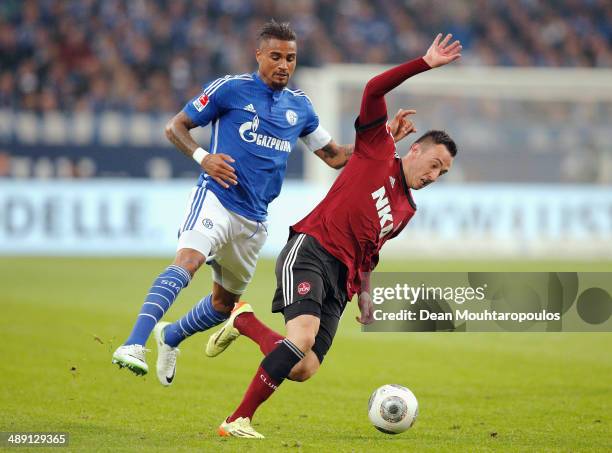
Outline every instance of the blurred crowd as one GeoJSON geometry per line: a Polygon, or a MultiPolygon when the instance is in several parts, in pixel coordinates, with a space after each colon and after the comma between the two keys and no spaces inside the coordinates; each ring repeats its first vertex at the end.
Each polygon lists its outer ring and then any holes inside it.
{"type": "Polygon", "coordinates": [[[258,27],[271,17],[290,22],[298,34],[298,61],[300,65],[313,66],[343,62],[368,63],[396,63],[424,52],[436,32],[449,31],[464,43],[463,65],[612,67],[612,0],[403,0],[1,0],[0,5],[0,107],[41,111],[63,110],[96,112],[110,109],[127,112],[174,112],[207,81],[224,74],[250,72],[255,69],[254,50],[258,27]]]}

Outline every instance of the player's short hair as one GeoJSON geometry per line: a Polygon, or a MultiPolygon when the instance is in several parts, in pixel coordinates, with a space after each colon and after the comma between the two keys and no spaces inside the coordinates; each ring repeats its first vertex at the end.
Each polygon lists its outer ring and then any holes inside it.
{"type": "Polygon", "coordinates": [[[295,32],[291,27],[289,22],[282,22],[280,23],[273,19],[272,19],[263,25],[258,36],[258,44],[265,40],[273,39],[277,39],[283,41],[297,41],[297,36],[295,32]]]}
{"type": "Polygon", "coordinates": [[[445,146],[453,158],[457,153],[457,148],[456,144],[452,138],[444,131],[440,130],[430,130],[417,139],[414,143],[425,143],[437,145],[437,144],[441,144],[445,146]]]}

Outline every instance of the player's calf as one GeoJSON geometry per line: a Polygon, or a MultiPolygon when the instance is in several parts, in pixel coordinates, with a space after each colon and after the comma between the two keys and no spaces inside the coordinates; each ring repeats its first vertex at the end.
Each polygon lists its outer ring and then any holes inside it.
{"type": "Polygon", "coordinates": [[[239,302],[240,294],[235,294],[227,290],[217,282],[213,282],[212,301],[212,305],[214,309],[218,312],[225,313],[229,314],[234,309],[236,304],[239,302]]]}
{"type": "Polygon", "coordinates": [[[303,382],[307,380],[313,376],[318,370],[320,366],[319,359],[313,351],[309,351],[301,361],[296,365],[292,369],[288,377],[291,380],[297,382],[303,382]]]}

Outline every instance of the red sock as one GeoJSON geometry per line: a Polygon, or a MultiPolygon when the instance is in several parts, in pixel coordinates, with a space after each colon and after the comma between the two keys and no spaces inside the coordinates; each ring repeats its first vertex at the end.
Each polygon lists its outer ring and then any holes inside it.
{"type": "Polygon", "coordinates": [[[278,344],[284,337],[272,330],[256,318],[253,312],[248,312],[237,316],[234,322],[234,327],[243,335],[251,339],[259,345],[261,350],[264,355],[268,355],[278,344]]]}
{"type": "MultiPolygon", "coordinates": [[[[241,403],[235,411],[227,420],[228,422],[232,422],[238,418],[243,417],[247,417],[252,420],[253,415],[259,406],[270,397],[271,394],[277,389],[279,384],[272,379],[264,369],[260,366],[251,383],[249,386],[241,403]]],[[[243,316],[242,314],[239,318],[243,316]]]]}

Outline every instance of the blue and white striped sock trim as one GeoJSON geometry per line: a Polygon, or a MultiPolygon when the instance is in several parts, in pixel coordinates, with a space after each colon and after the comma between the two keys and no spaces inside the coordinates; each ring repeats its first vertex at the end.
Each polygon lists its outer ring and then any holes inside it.
{"type": "Polygon", "coordinates": [[[166,269],[171,270],[172,270],[176,272],[183,277],[186,281],[185,287],[191,280],[191,276],[188,271],[187,271],[181,267],[176,265],[171,265],[166,269]]]}
{"type": "Polygon", "coordinates": [[[202,307],[203,313],[208,318],[215,322],[219,323],[224,321],[230,316],[228,314],[224,316],[220,314],[213,309],[212,302],[207,301],[199,305],[202,307]]]}
{"type": "Polygon", "coordinates": [[[305,355],[296,345],[286,338],[282,340],[282,343],[286,345],[300,360],[304,358],[305,355]]]}
{"type": "Polygon", "coordinates": [[[208,295],[197,303],[186,315],[177,322],[178,326],[181,330],[185,337],[191,336],[195,333],[207,330],[225,321],[229,316],[229,314],[226,315],[216,312],[212,306],[211,295],[208,295]]]}

